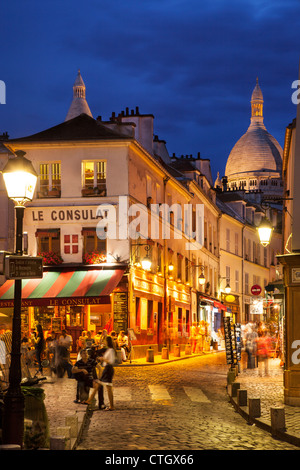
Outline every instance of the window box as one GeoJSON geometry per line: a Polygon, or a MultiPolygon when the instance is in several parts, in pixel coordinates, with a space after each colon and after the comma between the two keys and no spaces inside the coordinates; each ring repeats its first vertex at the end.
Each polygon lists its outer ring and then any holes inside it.
{"type": "Polygon", "coordinates": [[[63,259],[62,258],[59,254],[52,252],[42,252],[37,255],[43,257],[43,261],[44,265],[51,266],[55,265],[59,265],[63,263],[63,259]]]}
{"type": "Polygon", "coordinates": [[[89,197],[102,196],[100,197],[106,196],[106,187],[102,185],[92,188],[82,188],[82,196],[85,197],[89,197]]]}
{"type": "Polygon", "coordinates": [[[86,264],[96,264],[105,263],[107,259],[107,258],[106,254],[95,251],[93,252],[89,252],[84,254],[83,258],[83,262],[86,264]]]}
{"type": "Polygon", "coordinates": [[[61,191],[59,189],[53,188],[53,189],[48,191],[48,197],[60,197],[61,195],[61,191]]]}

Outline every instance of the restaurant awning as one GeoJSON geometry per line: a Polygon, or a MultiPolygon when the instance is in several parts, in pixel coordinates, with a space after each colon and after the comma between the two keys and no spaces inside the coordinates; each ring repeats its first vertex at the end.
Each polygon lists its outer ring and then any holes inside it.
{"type": "MultiPolygon", "coordinates": [[[[22,280],[22,306],[60,305],[93,304],[98,304],[109,303],[109,296],[113,291],[121,280],[124,273],[124,269],[107,270],[57,271],[50,271],[44,272],[42,279],[22,280]]],[[[9,307],[13,306],[14,296],[14,280],[7,280],[0,288],[0,307],[9,307]]]]}

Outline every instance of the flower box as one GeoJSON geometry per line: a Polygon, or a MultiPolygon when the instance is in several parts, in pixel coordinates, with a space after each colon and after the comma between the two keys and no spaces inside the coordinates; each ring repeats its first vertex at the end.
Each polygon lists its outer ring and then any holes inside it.
{"type": "Polygon", "coordinates": [[[63,263],[63,259],[62,258],[59,254],[52,252],[42,252],[37,255],[43,257],[43,261],[44,265],[51,266],[55,265],[59,265],[63,263]]]}

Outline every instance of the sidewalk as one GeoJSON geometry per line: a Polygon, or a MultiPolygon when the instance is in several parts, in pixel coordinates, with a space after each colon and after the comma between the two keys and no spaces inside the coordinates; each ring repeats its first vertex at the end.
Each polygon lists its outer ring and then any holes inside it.
{"type": "Polygon", "coordinates": [[[261,417],[254,419],[249,416],[249,406],[239,406],[237,398],[229,395],[231,401],[236,409],[245,419],[250,424],[254,424],[263,429],[269,432],[275,437],[279,439],[290,443],[300,447],[300,407],[291,406],[284,404],[283,375],[283,369],[280,365],[280,359],[269,359],[269,376],[261,375],[260,377],[258,368],[252,369],[242,369],[236,377],[235,382],[240,384],[240,389],[247,391],[247,399],[249,404],[249,398],[260,398],[260,407],[261,417]],[[278,430],[274,430],[271,424],[271,408],[284,408],[284,417],[285,429],[278,430]]]}
{"type": "MultiPolygon", "coordinates": [[[[300,447],[300,407],[295,407],[284,405],[283,386],[283,370],[279,363],[279,359],[270,359],[270,376],[266,377],[260,377],[258,373],[258,369],[242,369],[234,381],[240,383],[240,389],[247,390],[247,398],[260,398],[261,404],[261,416],[249,422],[248,406],[239,406],[236,398],[229,395],[230,401],[236,409],[245,419],[245,425],[249,424],[253,424],[266,430],[274,435],[271,425],[271,418],[270,409],[273,407],[284,407],[286,431],[276,433],[275,437],[300,447]]],[[[57,428],[60,428],[59,433],[63,432],[62,428],[66,428],[66,420],[75,415],[78,419],[78,425],[77,436],[71,439],[71,448],[76,448],[77,441],[81,434],[83,427],[90,417],[90,413],[85,405],[74,404],[76,389],[76,383],[74,379],[69,379],[66,377],[59,379],[48,377],[47,382],[43,383],[42,386],[45,392],[45,404],[49,420],[50,430],[50,436],[54,437],[58,435],[57,428]]],[[[155,355],[154,362],[146,362],[146,358],[138,359],[115,366],[117,367],[137,367],[158,365],[180,360],[187,360],[198,355],[188,356],[182,354],[180,358],[170,355],[168,360],[162,360],[160,355],[155,355]]],[[[199,355],[224,353],[222,351],[211,351],[199,355]]]]}

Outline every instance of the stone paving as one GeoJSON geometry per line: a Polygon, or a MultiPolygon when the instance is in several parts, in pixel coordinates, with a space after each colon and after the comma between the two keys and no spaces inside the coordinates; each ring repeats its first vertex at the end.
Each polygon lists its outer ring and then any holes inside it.
{"type": "MultiPolygon", "coordinates": [[[[199,449],[218,450],[227,449],[238,450],[243,449],[300,450],[286,442],[275,440],[267,433],[255,426],[250,426],[233,409],[226,394],[226,365],[221,372],[220,366],[208,361],[201,372],[197,369],[197,357],[188,358],[182,357],[177,363],[171,361],[176,359],[171,357],[165,366],[160,365],[163,361],[156,355],[154,364],[148,363],[144,360],[134,361],[116,368],[115,381],[117,392],[132,384],[135,399],[119,402],[115,412],[93,412],[78,449],[110,450],[115,449],[137,450],[166,449],[199,449]],[[199,416],[199,405],[185,400],[180,379],[183,373],[188,384],[202,387],[214,404],[201,404],[201,413],[199,416]],[[160,384],[163,377],[173,398],[172,403],[166,400],[155,403],[149,399],[146,382],[150,376],[152,384],[160,384]],[[117,432],[120,428],[120,419],[122,423],[122,433],[117,432]],[[103,429],[108,430],[103,440],[103,429]],[[211,379],[216,386],[211,389],[211,379]]],[[[46,397],[45,402],[50,424],[50,434],[55,435],[57,427],[65,425],[65,417],[87,409],[84,405],[75,404],[76,380],[66,378],[58,379],[48,377],[47,383],[43,383],[46,397]]],[[[248,397],[261,397],[262,417],[270,420],[269,407],[283,404],[283,372],[276,360],[272,360],[270,377],[259,377],[257,369],[249,370],[243,368],[237,379],[248,392],[248,397]]],[[[295,433],[300,427],[300,408],[285,406],[286,414],[287,432],[295,433]]],[[[219,352],[210,355],[223,360],[224,354],[219,352]]],[[[209,354],[202,360],[207,361],[209,354]]]]}
{"type": "Polygon", "coordinates": [[[260,398],[261,402],[261,417],[270,423],[270,407],[285,407],[285,413],[286,433],[300,437],[300,407],[291,406],[284,404],[283,379],[283,369],[280,365],[280,359],[269,359],[269,375],[267,376],[262,371],[262,376],[260,376],[258,368],[252,369],[243,369],[237,377],[236,381],[240,383],[242,388],[246,389],[247,391],[248,398],[260,398]]]}

